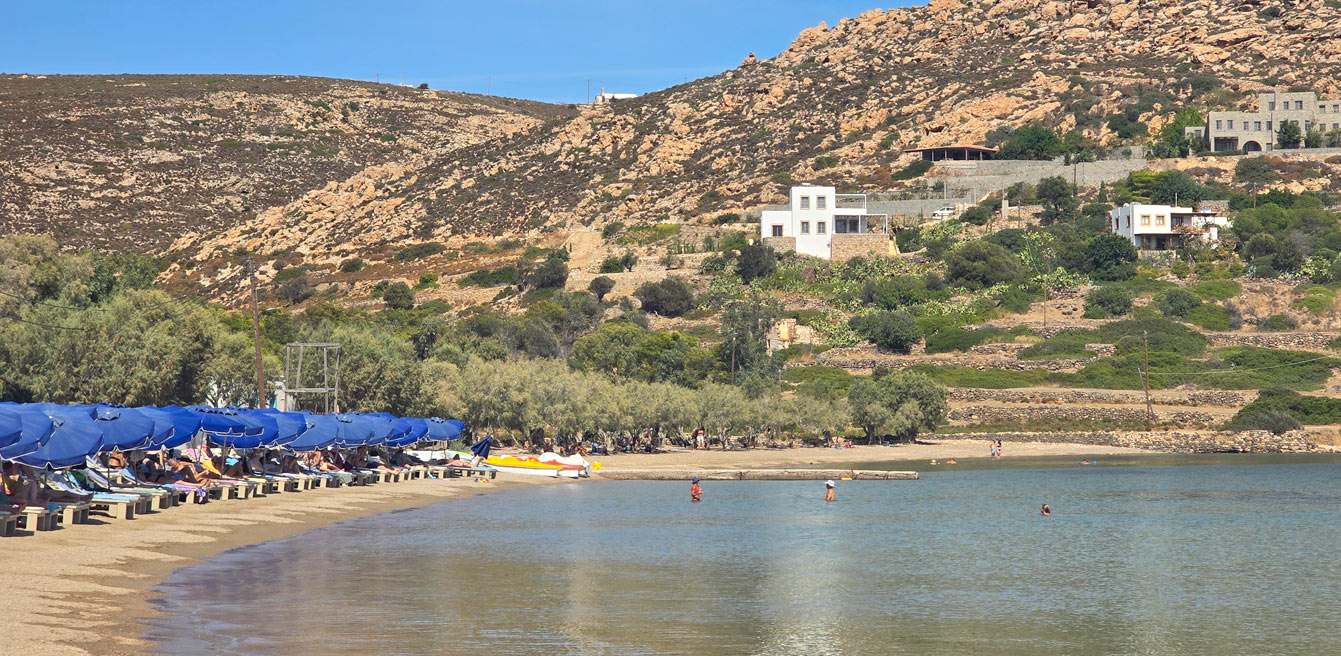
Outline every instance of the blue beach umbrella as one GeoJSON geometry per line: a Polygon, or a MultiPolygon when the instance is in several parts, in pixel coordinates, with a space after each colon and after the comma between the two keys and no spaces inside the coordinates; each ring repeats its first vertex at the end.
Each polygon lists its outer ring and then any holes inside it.
{"type": "Polygon", "coordinates": [[[333,415],[336,429],[336,441],[334,445],[345,448],[358,447],[374,443],[375,433],[372,422],[364,416],[353,414],[333,415]]]}
{"type": "Polygon", "coordinates": [[[333,416],[327,415],[313,415],[297,413],[290,414],[299,414],[304,418],[305,430],[293,441],[284,446],[296,452],[303,452],[327,448],[336,444],[338,437],[337,422],[333,416]]]}
{"type": "Polygon", "coordinates": [[[224,408],[214,408],[202,406],[191,406],[186,409],[198,414],[201,420],[200,429],[213,444],[237,448],[254,448],[260,444],[265,428],[260,422],[240,415],[237,411],[224,408]]]}
{"type": "Polygon", "coordinates": [[[459,436],[464,426],[464,424],[456,420],[450,420],[437,417],[433,417],[425,420],[428,428],[428,438],[436,440],[449,440],[454,439],[459,436]]]}
{"type": "Polygon", "coordinates": [[[368,422],[372,429],[373,433],[367,444],[372,445],[380,445],[385,444],[397,437],[395,422],[396,417],[387,413],[359,413],[355,415],[368,422]]]}
{"type": "Polygon", "coordinates": [[[482,459],[488,458],[490,451],[496,444],[491,434],[487,434],[471,446],[470,451],[476,456],[482,459]]]}
{"type": "Polygon", "coordinates": [[[268,408],[252,411],[252,414],[265,415],[275,422],[277,430],[275,437],[265,443],[265,446],[274,447],[284,446],[294,441],[307,430],[307,418],[304,414],[295,412],[286,412],[268,408]]]}
{"type": "Polygon", "coordinates": [[[0,407],[0,449],[9,447],[20,442],[23,436],[22,429],[22,421],[19,415],[3,407],[0,407]]]}
{"type": "Polygon", "coordinates": [[[428,429],[427,423],[423,419],[413,418],[399,418],[393,423],[396,427],[399,436],[392,441],[387,442],[388,447],[403,447],[415,444],[426,436],[428,429]]]}
{"type": "Polygon", "coordinates": [[[97,422],[84,410],[50,404],[39,404],[52,420],[53,430],[48,440],[34,452],[14,458],[16,462],[33,467],[57,469],[85,464],[85,457],[96,454],[103,448],[102,433],[97,422]]]}
{"type": "MultiPolygon", "coordinates": [[[[0,447],[0,459],[12,460],[34,452],[49,440],[54,429],[51,417],[40,409],[31,405],[6,404],[0,404],[0,410],[17,417],[20,427],[20,432],[17,440],[4,447],[0,447]]],[[[0,419],[0,424],[6,424],[5,419],[0,419]]]]}
{"type": "Polygon", "coordinates": [[[155,421],[133,409],[107,404],[100,404],[89,408],[102,434],[103,450],[127,450],[141,448],[150,444],[155,433],[155,421]]]}
{"type": "Polygon", "coordinates": [[[170,434],[164,437],[156,436],[151,444],[145,448],[152,451],[167,448],[175,448],[189,442],[199,430],[201,423],[200,415],[174,405],[160,407],[146,406],[137,408],[137,410],[154,420],[156,425],[161,421],[168,421],[173,426],[170,434]]]}

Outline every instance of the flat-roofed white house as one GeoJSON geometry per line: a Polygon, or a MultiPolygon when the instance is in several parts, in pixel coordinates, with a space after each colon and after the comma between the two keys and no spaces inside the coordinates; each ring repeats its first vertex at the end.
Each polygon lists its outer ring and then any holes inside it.
{"type": "Polygon", "coordinates": [[[865,194],[839,194],[832,186],[815,186],[807,183],[791,188],[789,207],[784,210],[765,210],[760,213],[760,239],[778,251],[792,251],[826,259],[847,259],[856,255],[890,255],[892,250],[887,215],[867,213],[867,198],[865,194]]]}
{"type": "Polygon", "coordinates": [[[1214,211],[1201,211],[1193,208],[1151,204],[1130,203],[1110,211],[1110,226],[1113,232],[1129,239],[1138,250],[1174,250],[1183,245],[1186,240],[1198,239],[1204,242],[1214,242],[1219,240],[1220,230],[1229,227],[1230,220],[1214,211]]]}

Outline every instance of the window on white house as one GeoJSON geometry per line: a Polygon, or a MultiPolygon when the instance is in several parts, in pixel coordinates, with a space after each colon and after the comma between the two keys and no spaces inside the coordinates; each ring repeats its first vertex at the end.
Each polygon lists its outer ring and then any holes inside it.
{"type": "Polygon", "coordinates": [[[802,221],[800,224],[800,234],[806,235],[810,234],[810,221],[802,221]]]}
{"type": "Polygon", "coordinates": [[[1165,217],[1162,215],[1157,215],[1155,218],[1155,226],[1161,226],[1165,225],[1165,217]]]}
{"type": "Polygon", "coordinates": [[[1234,122],[1232,119],[1228,119],[1230,120],[1227,120],[1227,129],[1229,130],[1233,130],[1234,128],[1234,122]]]}
{"type": "Polygon", "coordinates": [[[1150,215],[1142,215],[1140,218],[1140,226],[1150,226],[1150,215]]]}
{"type": "Polygon", "coordinates": [[[800,209],[805,210],[810,208],[810,197],[806,196],[802,196],[800,199],[800,209]]]}
{"type": "Polygon", "coordinates": [[[826,204],[827,198],[823,196],[818,196],[820,197],[816,197],[816,209],[826,209],[826,204]]]}
{"type": "Polygon", "coordinates": [[[1222,128],[1222,121],[1220,120],[1216,120],[1215,122],[1215,126],[1217,130],[1223,129],[1222,128]]]}
{"type": "Polygon", "coordinates": [[[1303,106],[1304,104],[1302,100],[1296,100],[1295,102],[1296,110],[1303,110],[1303,106]]]}
{"type": "Polygon", "coordinates": [[[1262,122],[1260,121],[1255,121],[1254,124],[1254,130],[1257,131],[1261,131],[1262,129],[1262,122]]]}
{"type": "Polygon", "coordinates": [[[1275,111],[1276,107],[1276,103],[1274,102],[1268,102],[1268,111],[1275,111]]]}
{"type": "Polygon", "coordinates": [[[779,224],[773,224],[772,227],[772,237],[783,237],[783,226],[779,224]]]}
{"type": "Polygon", "coordinates": [[[826,226],[826,222],[822,221],[816,222],[816,234],[827,234],[826,226]]]}

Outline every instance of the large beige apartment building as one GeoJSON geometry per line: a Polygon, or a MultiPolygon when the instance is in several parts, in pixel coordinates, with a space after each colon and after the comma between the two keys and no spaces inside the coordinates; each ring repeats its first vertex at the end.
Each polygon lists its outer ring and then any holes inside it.
{"type": "Polygon", "coordinates": [[[1272,91],[1258,94],[1258,112],[1208,112],[1204,126],[1186,128],[1186,135],[1204,137],[1212,151],[1241,150],[1245,152],[1269,151],[1277,149],[1276,132],[1284,121],[1298,122],[1302,134],[1314,129],[1322,133],[1341,128],[1341,100],[1319,100],[1315,92],[1288,92],[1272,91]]]}

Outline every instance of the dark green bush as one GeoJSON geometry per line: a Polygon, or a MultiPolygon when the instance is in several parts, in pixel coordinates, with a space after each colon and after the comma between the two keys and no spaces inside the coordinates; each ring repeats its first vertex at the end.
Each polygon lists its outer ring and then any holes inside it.
{"type": "Polygon", "coordinates": [[[273,282],[277,284],[285,283],[301,277],[307,273],[306,267],[301,266],[297,267],[286,267],[279,270],[274,277],[273,282]]]}
{"type": "Polygon", "coordinates": [[[922,333],[913,316],[904,309],[892,311],[880,311],[862,316],[853,317],[849,323],[852,328],[883,349],[901,353],[908,353],[914,345],[922,339],[922,333]]]}
{"type": "Polygon", "coordinates": [[[685,282],[678,278],[672,277],[656,282],[645,283],[636,290],[634,294],[642,303],[642,310],[668,317],[677,317],[683,315],[693,308],[694,295],[691,287],[685,282]]]}
{"type": "Polygon", "coordinates": [[[1086,295],[1084,317],[1094,319],[1101,319],[1125,315],[1131,312],[1132,308],[1133,296],[1127,289],[1114,285],[1105,285],[1091,291],[1086,295]]]}
{"type": "Polygon", "coordinates": [[[1200,297],[1192,292],[1181,288],[1174,288],[1162,293],[1156,301],[1163,315],[1170,317],[1185,317],[1191,312],[1202,305],[1202,301],[1200,297]]]}
{"type": "Polygon", "coordinates": [[[366,262],[360,258],[352,258],[341,263],[340,267],[340,271],[346,273],[355,273],[362,270],[366,266],[366,262]]]}
{"type": "Polygon", "coordinates": [[[945,258],[948,276],[953,283],[973,289],[988,287],[1001,282],[1015,282],[1023,279],[1026,273],[1023,266],[1015,256],[998,245],[987,241],[978,240],[966,243],[955,249],[945,258]]]}
{"type": "Polygon", "coordinates": [[[502,285],[514,285],[520,282],[520,274],[516,266],[504,266],[493,270],[486,268],[477,270],[461,278],[458,282],[458,286],[463,287],[475,286],[482,287],[492,287],[502,285]]]}
{"type": "Polygon", "coordinates": [[[439,242],[425,242],[405,247],[397,251],[393,256],[393,260],[398,261],[410,261],[419,259],[444,252],[447,248],[439,242]]]}
{"type": "Polygon", "coordinates": [[[908,180],[920,177],[932,168],[933,164],[930,160],[916,160],[897,172],[893,173],[890,177],[891,180],[908,180]]]}
{"type": "Polygon", "coordinates": [[[1295,330],[1298,326],[1298,321],[1286,314],[1273,314],[1261,320],[1257,323],[1257,330],[1268,332],[1281,332],[1295,330]]]}

